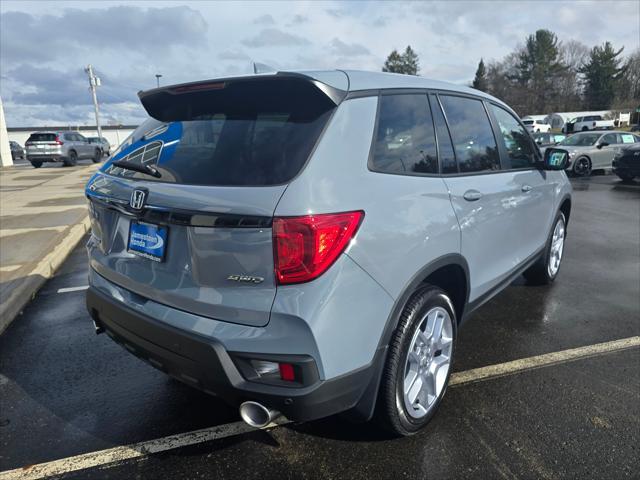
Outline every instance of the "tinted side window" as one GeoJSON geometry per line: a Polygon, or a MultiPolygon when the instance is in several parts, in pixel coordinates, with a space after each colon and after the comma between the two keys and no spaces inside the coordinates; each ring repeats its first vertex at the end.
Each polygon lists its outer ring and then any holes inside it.
{"type": "Polygon", "coordinates": [[[373,154],[371,165],[374,170],[390,173],[438,173],[437,154],[434,129],[426,93],[411,95],[385,95],[380,98],[380,110],[373,154]]]}
{"type": "Polygon", "coordinates": [[[529,136],[524,128],[518,122],[515,117],[505,110],[500,107],[491,104],[492,111],[499,126],[506,150],[511,162],[511,168],[529,168],[535,163],[535,154],[529,136]]]}
{"type": "Polygon", "coordinates": [[[500,169],[500,162],[496,143],[491,126],[482,102],[479,100],[455,96],[442,95],[440,97],[450,129],[460,172],[473,172],[500,169]]]}
{"type": "Polygon", "coordinates": [[[439,102],[435,95],[430,95],[432,111],[437,137],[439,159],[443,173],[457,173],[458,169],[452,142],[449,130],[439,102]]]}
{"type": "Polygon", "coordinates": [[[64,136],[65,140],[70,141],[76,141],[75,135],[71,133],[65,133],[64,136]]]}
{"type": "Polygon", "coordinates": [[[605,135],[601,138],[600,143],[605,142],[611,145],[615,144],[620,143],[619,139],[617,134],[610,133],[605,135]]]}

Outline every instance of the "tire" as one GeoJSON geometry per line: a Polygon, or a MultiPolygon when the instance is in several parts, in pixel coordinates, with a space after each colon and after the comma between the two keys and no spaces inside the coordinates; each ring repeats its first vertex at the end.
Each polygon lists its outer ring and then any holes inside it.
{"type": "Polygon", "coordinates": [[[633,181],[634,177],[633,175],[628,175],[617,173],[616,175],[624,182],[629,182],[633,181]]]}
{"type": "Polygon", "coordinates": [[[576,177],[586,177],[591,175],[592,170],[592,166],[591,162],[589,158],[584,156],[581,156],[576,159],[572,168],[572,171],[576,177]]]}
{"type": "Polygon", "coordinates": [[[588,131],[589,129],[588,127],[584,126],[583,126],[581,130],[582,131],[588,131]]]}
{"type": "Polygon", "coordinates": [[[39,161],[32,161],[31,163],[34,168],[40,168],[42,166],[43,162],[39,161]]]}
{"type": "Polygon", "coordinates": [[[402,312],[398,326],[391,340],[381,382],[375,416],[376,420],[380,426],[398,436],[405,436],[414,434],[427,424],[434,415],[445,393],[449,380],[454,351],[457,322],[452,302],[444,291],[431,285],[426,285],[417,290],[410,299],[402,312]],[[433,333],[439,329],[431,327],[441,323],[440,335],[433,333]],[[405,394],[405,383],[411,386],[405,394]],[[415,402],[410,401],[415,396],[415,402]]]}
{"type": "Polygon", "coordinates": [[[100,149],[95,149],[94,155],[92,158],[93,163],[97,163],[101,162],[102,158],[102,150],[100,149]]]}
{"type": "Polygon", "coordinates": [[[534,285],[547,285],[552,283],[558,275],[561,265],[562,260],[567,229],[565,216],[562,212],[558,212],[555,219],[545,247],[544,254],[539,258],[537,262],[524,272],[524,276],[529,284],[534,285]]]}
{"type": "Polygon", "coordinates": [[[77,163],[77,156],[76,152],[72,150],[72,151],[69,152],[68,157],[63,160],[63,165],[66,166],[75,166],[77,163]]]}

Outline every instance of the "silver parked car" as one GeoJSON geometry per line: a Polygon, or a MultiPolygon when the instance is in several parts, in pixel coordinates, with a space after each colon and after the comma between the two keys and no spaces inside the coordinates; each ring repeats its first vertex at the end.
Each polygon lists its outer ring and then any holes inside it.
{"type": "Polygon", "coordinates": [[[360,421],[375,418],[399,436],[417,432],[434,414],[448,385],[458,329],[470,314],[523,273],[531,283],[550,283],[558,276],[571,209],[571,187],[564,170],[567,151],[549,148],[543,158],[517,115],[504,103],[477,90],[414,76],[352,71],[266,73],[170,86],[139,93],[142,103],[152,118],[138,127],[86,186],[93,232],[87,245],[91,271],[86,303],[98,333],[105,331],[132,353],[183,382],[216,395],[239,407],[242,418],[252,426],[265,426],[280,414],[299,422],[343,412],[360,421]]]}
{"type": "Polygon", "coordinates": [[[102,137],[88,137],[87,139],[90,144],[94,144],[100,146],[100,147],[102,151],[103,155],[108,156],[111,154],[111,146],[109,142],[106,138],[102,137]]]}
{"type": "Polygon", "coordinates": [[[568,171],[578,176],[589,176],[593,170],[607,170],[612,168],[612,163],[618,148],[628,144],[632,144],[640,141],[640,137],[633,133],[621,131],[607,132],[582,132],[574,134],[559,142],[557,147],[565,149],[569,152],[569,162],[567,166],[568,171]]]}
{"type": "Polygon", "coordinates": [[[90,159],[96,163],[100,162],[102,157],[102,151],[100,146],[89,143],[87,139],[77,132],[65,131],[45,131],[43,132],[33,132],[25,143],[27,160],[36,168],[40,168],[44,162],[61,162],[66,166],[71,166],[76,165],[79,159],[90,159]]]}

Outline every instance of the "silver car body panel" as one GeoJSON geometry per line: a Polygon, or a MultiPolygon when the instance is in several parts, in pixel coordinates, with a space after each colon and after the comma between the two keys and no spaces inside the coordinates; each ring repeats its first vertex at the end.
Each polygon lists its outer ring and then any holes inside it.
{"type": "Polygon", "coordinates": [[[375,125],[378,100],[376,89],[435,89],[469,94],[504,105],[501,101],[476,90],[413,76],[353,71],[299,72],[355,96],[340,102],[304,168],[286,185],[267,187],[208,187],[124,179],[98,172],[86,188],[92,203],[93,236],[88,246],[92,269],[89,283],[95,288],[159,321],[222,342],[229,351],[306,354],[314,356],[322,379],[331,379],[368,365],[373,359],[397,300],[424,267],[437,259],[453,255],[465,259],[470,271],[470,302],[475,302],[493,289],[544,247],[556,211],[572,191],[565,173],[529,169],[454,176],[408,176],[371,172],[367,166],[375,125]],[[126,241],[131,219],[108,202],[127,204],[134,188],[148,188],[148,205],[198,211],[273,217],[364,210],[365,217],[354,240],[329,270],[311,282],[276,287],[273,272],[272,233],[270,227],[239,229],[169,226],[172,256],[158,265],[127,252],[126,241]],[[226,279],[231,273],[265,278],[261,284],[239,285],[226,279]],[[474,203],[462,198],[467,190],[477,190],[483,196],[474,203]]]}

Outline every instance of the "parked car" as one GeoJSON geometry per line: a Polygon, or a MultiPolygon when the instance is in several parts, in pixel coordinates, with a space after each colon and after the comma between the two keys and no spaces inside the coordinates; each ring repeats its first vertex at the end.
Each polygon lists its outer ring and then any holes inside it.
{"type": "Polygon", "coordinates": [[[88,139],[89,143],[99,145],[101,148],[104,157],[105,156],[109,156],[111,152],[111,146],[107,139],[103,137],[88,137],[88,139]]]}
{"type": "Polygon", "coordinates": [[[545,147],[557,144],[566,138],[567,135],[548,132],[546,133],[533,133],[532,136],[535,142],[541,147],[545,147]]]}
{"type": "Polygon", "coordinates": [[[618,148],[614,156],[612,164],[613,171],[618,177],[624,181],[630,181],[636,178],[640,178],[640,143],[635,143],[630,145],[618,148]]]}
{"type": "Polygon", "coordinates": [[[105,331],[134,354],[185,383],[217,395],[239,408],[241,417],[252,426],[264,426],[280,414],[299,422],[343,412],[360,421],[375,417],[397,435],[416,433],[434,414],[447,388],[458,329],[468,316],[523,272],[530,283],[552,283],[559,273],[571,207],[571,186],[564,171],[567,151],[547,148],[544,160],[516,113],[500,100],[473,89],[412,76],[379,73],[330,71],[309,73],[282,72],[167,86],[138,94],[151,119],[140,125],[87,184],[92,232],[88,245],[90,281],[86,302],[98,333],[105,331]]]}
{"type": "Polygon", "coordinates": [[[640,132],[640,124],[635,124],[630,127],[630,131],[633,132],[640,132]]]}
{"type": "Polygon", "coordinates": [[[547,124],[540,120],[526,119],[522,121],[523,123],[529,132],[548,132],[551,130],[551,126],[547,124]]]}
{"type": "Polygon", "coordinates": [[[12,160],[23,159],[25,158],[25,152],[22,146],[18,143],[14,141],[9,141],[12,159],[12,160]]]}
{"type": "Polygon", "coordinates": [[[563,133],[568,133],[592,130],[614,129],[614,120],[604,120],[601,115],[590,115],[588,116],[578,117],[566,123],[562,130],[563,133]]]}
{"type": "Polygon", "coordinates": [[[602,170],[611,169],[614,156],[618,147],[625,144],[632,144],[635,142],[640,142],[640,137],[632,133],[621,131],[616,131],[612,132],[582,132],[571,135],[559,143],[558,147],[566,149],[569,153],[569,162],[566,169],[577,176],[589,176],[593,170],[602,170]]]}
{"type": "Polygon", "coordinates": [[[27,159],[36,168],[40,168],[44,162],[62,162],[64,166],[71,166],[76,165],[78,160],[83,159],[90,159],[96,163],[100,162],[102,158],[102,151],[100,147],[94,144],[89,143],[87,139],[77,132],[63,131],[46,131],[32,133],[25,144],[27,159]]]}

